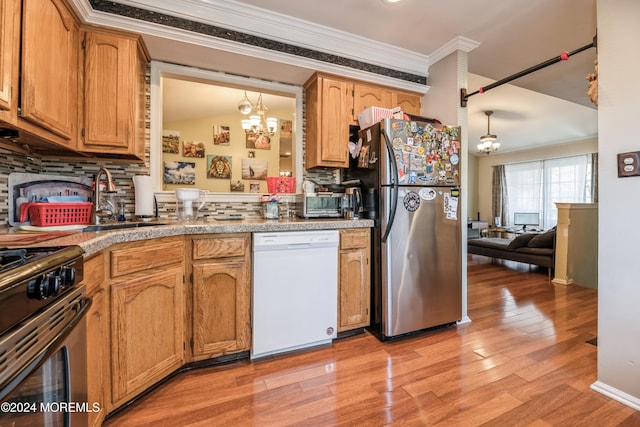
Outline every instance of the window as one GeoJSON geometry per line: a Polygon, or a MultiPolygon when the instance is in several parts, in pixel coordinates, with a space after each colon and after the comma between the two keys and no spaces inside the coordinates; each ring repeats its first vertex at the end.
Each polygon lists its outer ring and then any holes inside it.
{"type": "Polygon", "coordinates": [[[594,167],[591,155],[581,155],[569,157],[539,161],[505,165],[506,214],[507,218],[502,222],[509,226],[514,226],[513,213],[518,212],[539,212],[542,228],[549,229],[557,224],[557,213],[556,202],[571,203],[590,203],[594,201],[593,195],[594,187],[593,183],[594,167]]]}

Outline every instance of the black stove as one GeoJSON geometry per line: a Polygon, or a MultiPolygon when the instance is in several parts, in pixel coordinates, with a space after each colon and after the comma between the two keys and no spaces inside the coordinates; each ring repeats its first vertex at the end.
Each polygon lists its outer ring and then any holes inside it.
{"type": "Polygon", "coordinates": [[[83,278],[83,261],[82,256],[85,252],[78,246],[61,247],[0,248],[0,314],[0,336],[7,331],[21,322],[42,310],[63,296],[81,282],[83,278]]]}

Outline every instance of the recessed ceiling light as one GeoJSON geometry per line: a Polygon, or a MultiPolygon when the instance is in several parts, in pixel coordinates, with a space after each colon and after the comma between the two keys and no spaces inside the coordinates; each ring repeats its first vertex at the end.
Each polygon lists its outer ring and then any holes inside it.
{"type": "Polygon", "coordinates": [[[382,0],[383,3],[390,4],[394,4],[399,2],[401,0],[382,0]]]}

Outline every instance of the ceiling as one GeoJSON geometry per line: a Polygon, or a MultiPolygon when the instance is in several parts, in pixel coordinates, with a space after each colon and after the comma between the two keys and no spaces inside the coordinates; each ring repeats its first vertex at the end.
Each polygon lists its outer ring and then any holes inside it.
{"type": "MultiPolygon", "coordinates": [[[[555,57],[564,51],[571,52],[591,43],[596,33],[596,0],[448,0],[403,0],[395,4],[387,4],[380,0],[326,0],[319,2],[292,0],[237,0],[243,3],[312,22],[430,56],[458,35],[481,43],[468,56],[468,91],[473,92],[482,86],[504,78],[555,57]]],[[[501,152],[567,143],[597,137],[597,111],[586,94],[588,83],[586,75],[593,72],[597,49],[591,48],[560,62],[513,81],[509,84],[469,98],[468,108],[469,141],[471,148],[487,130],[486,110],[492,110],[491,129],[501,143],[501,152]]]]}
{"type": "MultiPolygon", "coordinates": [[[[595,0],[448,0],[403,0],[396,4],[387,4],[380,0],[324,0],[320,2],[292,0],[226,0],[178,0],[185,14],[188,9],[197,10],[211,22],[224,15],[225,9],[235,11],[246,6],[247,16],[259,16],[265,25],[250,25],[242,31],[277,40],[277,27],[271,24],[289,20],[301,37],[287,38],[287,43],[295,44],[305,40],[305,46],[331,53],[331,45],[321,37],[309,42],[309,38],[323,28],[348,36],[393,46],[419,54],[433,62],[445,46],[457,37],[464,37],[480,44],[468,54],[468,88],[471,93],[481,86],[506,77],[557,56],[564,51],[570,52],[591,43],[596,33],[595,0]]],[[[493,110],[491,132],[497,135],[503,152],[560,144],[597,137],[597,110],[586,95],[587,85],[586,74],[593,72],[597,49],[591,48],[560,62],[487,92],[470,97],[467,106],[470,148],[488,131],[485,110],[493,110]]],[[[185,35],[170,39],[153,30],[147,33],[141,31],[153,59],[209,69],[214,57],[216,70],[302,85],[314,70],[307,65],[298,65],[222,49],[215,50],[200,43],[176,41],[185,35]]],[[[177,9],[176,2],[139,0],[121,1],[149,8],[177,9]]],[[[394,57],[389,57],[389,63],[393,66],[394,57]]],[[[221,27],[228,22],[215,22],[221,27]]]]}

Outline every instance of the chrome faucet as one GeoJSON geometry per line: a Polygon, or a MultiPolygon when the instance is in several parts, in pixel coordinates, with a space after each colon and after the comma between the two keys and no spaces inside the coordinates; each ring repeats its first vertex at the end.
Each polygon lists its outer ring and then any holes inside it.
{"type": "Polygon", "coordinates": [[[92,221],[93,224],[100,224],[102,219],[114,218],[114,212],[116,207],[112,205],[112,209],[104,209],[101,200],[102,196],[100,188],[100,178],[103,173],[106,177],[107,181],[106,188],[106,193],[115,193],[115,187],[113,183],[111,173],[104,167],[102,167],[95,176],[95,184],[94,197],[95,209],[93,210],[92,221]]]}

